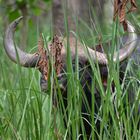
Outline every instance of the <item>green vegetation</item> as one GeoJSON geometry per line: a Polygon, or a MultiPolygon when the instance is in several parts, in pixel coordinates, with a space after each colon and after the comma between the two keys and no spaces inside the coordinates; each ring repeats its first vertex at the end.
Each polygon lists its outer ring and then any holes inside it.
{"type": "MultiPolygon", "coordinates": [[[[79,139],[76,136],[80,137],[79,131],[81,125],[83,134],[85,134],[85,130],[83,126],[83,120],[81,114],[81,98],[83,94],[83,89],[80,83],[79,68],[78,59],[75,60],[75,68],[73,69],[71,62],[71,58],[68,52],[67,63],[67,75],[68,83],[67,87],[68,91],[68,118],[65,113],[62,113],[62,109],[64,106],[63,100],[59,100],[59,104],[56,108],[52,104],[53,100],[52,99],[53,93],[58,94],[59,99],[63,98],[62,97],[57,79],[53,67],[50,80],[51,83],[55,82],[56,84],[53,90],[52,83],[47,93],[42,93],[40,89],[40,74],[37,69],[27,69],[13,63],[6,55],[5,51],[3,47],[3,34],[0,34],[0,104],[0,139],[5,140],[55,140],[62,139],[67,140],[71,135],[73,140],[79,139]],[[67,128],[65,128],[63,120],[65,117],[67,128]]],[[[111,61],[108,67],[109,71],[108,81],[107,85],[107,89],[108,90],[104,91],[98,65],[96,66],[89,57],[90,64],[92,68],[92,71],[95,75],[92,81],[92,86],[91,90],[93,95],[94,95],[95,84],[97,85],[100,91],[101,95],[101,106],[97,114],[95,114],[94,105],[95,100],[94,96],[92,98],[92,110],[90,111],[93,117],[91,121],[92,129],[93,127],[92,135],[93,139],[96,134],[100,140],[123,140],[125,136],[127,140],[140,140],[140,131],[138,128],[138,123],[140,123],[140,115],[138,115],[138,108],[140,97],[140,66],[134,63],[132,59],[129,59],[126,68],[124,72],[125,76],[121,86],[119,80],[119,61],[116,65],[111,61]],[[128,94],[130,91],[136,95],[137,95],[134,101],[131,106],[128,100],[128,94]],[[100,119],[101,123],[100,125],[101,129],[100,132],[97,132],[96,123],[96,119],[100,119]],[[111,84],[113,80],[116,87],[114,94],[111,93],[111,84]],[[109,121],[111,117],[112,122],[109,121]]],[[[25,49],[29,51],[33,49],[37,50],[38,27],[32,25],[32,27],[28,32],[28,38],[29,38],[27,43],[30,47],[25,49]]],[[[114,37],[118,34],[118,28],[115,23],[111,28],[112,34],[108,32],[113,49],[116,44],[114,37]]],[[[44,35],[46,40],[51,37],[49,26],[44,26],[44,35]]],[[[91,36],[94,40],[93,45],[95,45],[96,41],[96,37],[94,33],[90,30],[91,36]]],[[[16,31],[16,37],[15,41],[19,39],[20,33],[16,31]]],[[[65,26],[67,29],[67,17],[65,17],[65,26]]],[[[139,29],[140,26],[140,22],[137,23],[135,23],[139,29]]],[[[138,18],[133,17],[133,21],[138,21],[138,18]]],[[[84,36],[80,36],[81,40],[85,40],[84,36]]],[[[106,40],[106,36],[103,36],[103,40],[106,40]]],[[[0,19],[0,25],[2,25],[2,21],[0,19]]],[[[0,28],[1,33],[4,29],[0,28]]],[[[88,43],[84,41],[85,44],[88,43]]],[[[67,51],[69,52],[69,48],[67,51]]],[[[87,106],[88,109],[88,103],[87,106]]]]}

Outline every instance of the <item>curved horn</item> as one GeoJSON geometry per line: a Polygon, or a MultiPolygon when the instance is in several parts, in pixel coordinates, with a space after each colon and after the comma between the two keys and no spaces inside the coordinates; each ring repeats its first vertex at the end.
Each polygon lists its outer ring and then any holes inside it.
{"type": "Polygon", "coordinates": [[[5,33],[4,40],[4,47],[6,52],[10,59],[16,63],[20,62],[19,63],[19,64],[25,67],[35,67],[39,59],[39,56],[36,54],[30,54],[25,52],[21,50],[17,47],[15,46],[14,41],[14,33],[16,28],[18,24],[21,20],[24,17],[20,17],[18,18],[11,23],[8,27],[5,33]]]}
{"type": "MultiPolygon", "coordinates": [[[[23,17],[19,17],[19,18],[12,22],[8,27],[6,31],[4,39],[4,43],[5,49],[7,53],[11,60],[17,63],[18,62],[17,59],[19,56],[19,64],[20,64],[25,67],[35,67],[39,59],[39,55],[33,54],[29,54],[24,52],[17,47],[15,47],[14,42],[14,34],[16,27],[22,18],[23,17]]],[[[116,62],[118,58],[120,60],[118,61],[123,61],[125,59],[129,56],[130,56],[132,52],[133,52],[136,47],[137,34],[136,36],[135,31],[135,30],[133,26],[127,21],[128,39],[126,40],[129,40],[125,43],[124,47],[114,54],[113,61],[116,62]],[[119,57],[118,55],[119,53],[119,57]]],[[[108,64],[108,60],[106,54],[95,51],[87,47],[87,49],[86,49],[92,60],[96,62],[97,60],[99,64],[104,65],[108,64]]],[[[82,60],[88,60],[87,54],[85,52],[81,46],[80,44],[78,48],[79,56],[80,57],[84,59],[82,60]]],[[[73,55],[75,54],[75,50],[73,47],[75,46],[71,45],[72,49],[71,50],[73,55]]],[[[62,55],[66,56],[66,51],[62,49],[62,55]]]]}
{"type": "MultiPolygon", "coordinates": [[[[119,60],[120,62],[124,60],[131,55],[137,46],[137,36],[135,32],[135,29],[129,21],[127,21],[127,27],[128,35],[128,39],[126,40],[128,40],[125,44],[123,48],[120,49],[119,54],[119,60]]],[[[114,57],[114,61],[118,60],[117,59],[117,53],[115,53],[114,57]]]]}
{"type": "MultiPolygon", "coordinates": [[[[128,37],[127,41],[128,40],[125,44],[123,48],[118,51],[120,52],[115,52],[113,59],[114,62],[118,61],[117,60],[117,58],[120,62],[124,60],[131,55],[134,50],[136,47],[137,42],[136,39],[137,41],[137,36],[135,32],[135,28],[133,27],[129,21],[127,21],[127,29],[128,33],[128,37]],[[119,57],[118,55],[119,53],[119,57]]],[[[89,55],[90,55],[91,59],[95,61],[96,63],[96,60],[99,64],[103,65],[107,65],[108,64],[108,60],[106,54],[98,52],[89,48],[86,49],[86,50],[89,55]]],[[[80,48],[80,52],[83,52],[79,54],[81,54],[81,58],[82,57],[87,59],[87,56],[80,48]]]]}

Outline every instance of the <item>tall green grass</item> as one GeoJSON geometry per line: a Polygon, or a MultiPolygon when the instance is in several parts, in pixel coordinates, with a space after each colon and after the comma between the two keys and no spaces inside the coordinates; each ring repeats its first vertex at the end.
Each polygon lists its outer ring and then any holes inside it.
{"type": "MultiPolygon", "coordinates": [[[[68,56],[67,57],[66,71],[67,83],[68,105],[66,109],[64,109],[64,105],[58,81],[53,67],[52,67],[50,78],[50,85],[47,93],[41,92],[39,84],[40,76],[39,72],[35,69],[25,69],[11,62],[6,55],[3,46],[2,36],[0,36],[0,57],[1,55],[0,64],[0,138],[3,140],[49,140],[62,139],[66,140],[72,138],[73,140],[80,139],[81,135],[87,140],[83,123],[83,119],[81,112],[81,108],[82,98],[84,98],[84,93],[82,85],[80,83],[81,76],[79,64],[78,55],[76,55],[75,63],[75,67],[73,67],[70,52],[69,39],[66,44],[68,56]],[[56,106],[53,105],[54,94],[57,99],[59,104],[56,106]],[[82,130],[82,134],[80,134],[80,129],[82,130]]],[[[103,87],[98,64],[94,64],[89,55],[89,60],[92,71],[92,85],[91,83],[92,104],[91,111],[86,99],[84,99],[86,106],[91,116],[91,121],[89,122],[92,127],[92,133],[91,137],[102,140],[121,140],[125,139],[132,140],[136,140],[140,139],[140,132],[138,124],[140,120],[140,115],[137,114],[140,96],[140,67],[138,66],[135,68],[131,59],[129,59],[124,72],[125,77],[122,84],[120,84],[119,73],[119,61],[115,64],[113,63],[111,58],[109,56],[109,64],[108,68],[109,72],[106,92],[103,87]],[[94,108],[96,100],[94,96],[96,86],[100,92],[101,100],[101,105],[96,115],[94,108]],[[128,94],[130,91],[136,95],[134,102],[130,104],[128,94]],[[115,87],[115,92],[112,94],[110,90],[112,81],[114,81],[115,87]],[[96,124],[97,120],[100,120],[100,132],[97,131],[96,124]]],[[[115,38],[118,33],[118,25],[114,24],[112,27],[112,33],[110,36],[112,46],[111,55],[115,51],[116,42],[115,38]]],[[[96,36],[90,29],[91,37],[95,41],[89,42],[93,45],[95,45],[96,36]]],[[[67,17],[65,14],[65,25],[67,33],[67,38],[69,35],[67,24],[67,17]]],[[[88,43],[84,41],[86,36],[80,36],[84,44],[88,43]]],[[[32,36],[33,40],[37,38],[37,35],[32,36]]],[[[89,54],[86,51],[86,44],[85,47],[85,53],[89,54]]],[[[36,48],[35,44],[32,45],[36,48]]]]}

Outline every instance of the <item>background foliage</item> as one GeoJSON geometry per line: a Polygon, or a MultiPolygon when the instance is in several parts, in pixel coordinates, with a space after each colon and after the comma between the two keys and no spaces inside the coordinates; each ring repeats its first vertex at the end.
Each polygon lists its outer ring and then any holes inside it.
{"type": "MultiPolygon", "coordinates": [[[[37,49],[37,41],[40,33],[43,32],[44,38],[47,42],[52,35],[52,0],[0,0],[0,76],[0,139],[5,140],[17,139],[18,140],[42,140],[63,139],[67,139],[69,131],[70,134],[72,128],[73,133],[72,138],[76,139],[76,135],[80,136],[79,131],[79,126],[82,125],[82,117],[80,113],[80,96],[78,93],[83,90],[76,78],[78,79],[79,73],[77,72],[73,73],[70,65],[68,65],[70,69],[69,72],[72,80],[68,86],[70,94],[69,100],[74,103],[68,108],[70,117],[66,119],[69,127],[65,129],[62,118],[67,117],[63,114],[59,113],[62,110],[59,108],[55,109],[52,105],[52,92],[50,87],[49,94],[41,93],[40,86],[40,73],[35,69],[30,69],[22,68],[18,65],[12,63],[6,55],[3,46],[3,37],[6,26],[14,19],[22,15],[24,16],[23,23],[19,25],[19,27],[16,32],[15,39],[17,43],[21,45],[22,48],[29,52],[35,52],[37,49]],[[74,100],[70,98],[75,96],[74,100]]],[[[131,140],[136,140],[140,139],[140,131],[138,128],[140,117],[137,113],[140,96],[140,65],[134,61],[134,66],[133,63],[134,58],[130,58],[125,72],[125,77],[122,85],[120,85],[118,76],[119,70],[113,67],[109,67],[111,71],[109,79],[108,88],[106,93],[101,93],[106,95],[102,100],[102,106],[97,114],[102,122],[101,126],[101,130],[98,134],[93,120],[92,123],[94,130],[92,137],[97,134],[99,139],[109,140],[110,139],[124,139],[124,134],[126,135],[126,139],[131,140]],[[117,95],[116,105],[113,109],[114,104],[112,101],[112,96],[110,92],[110,83],[112,77],[116,81],[117,85],[116,95],[117,95]],[[136,94],[137,96],[131,108],[128,102],[128,94],[129,90],[136,94]],[[111,124],[109,124],[109,116],[113,120],[111,124]],[[120,96],[122,92],[123,96],[120,96]],[[104,116],[101,119],[100,116],[104,116]]],[[[110,39],[113,43],[114,34],[118,33],[113,24],[105,24],[110,20],[106,19],[102,24],[98,24],[99,20],[96,24],[96,29],[84,22],[80,27],[81,31],[80,36],[85,42],[84,43],[95,45],[100,34],[102,35],[102,41],[104,42],[110,39]],[[86,28],[86,32],[82,31],[86,28]]],[[[136,12],[127,16],[136,27],[138,36],[140,29],[140,1],[137,1],[138,8],[136,12]]],[[[93,64],[91,64],[94,72],[99,75],[98,69],[95,69],[93,64]]],[[[99,14],[93,11],[94,18],[98,20],[97,14],[99,14]]],[[[102,80],[99,78],[93,80],[95,83],[102,80]]],[[[138,51],[137,56],[138,62],[140,60],[138,51]]],[[[101,82],[98,87],[102,87],[101,82]]],[[[110,10],[110,6],[106,7],[110,10]]],[[[94,110],[92,110],[93,116],[94,114],[94,110]]]]}

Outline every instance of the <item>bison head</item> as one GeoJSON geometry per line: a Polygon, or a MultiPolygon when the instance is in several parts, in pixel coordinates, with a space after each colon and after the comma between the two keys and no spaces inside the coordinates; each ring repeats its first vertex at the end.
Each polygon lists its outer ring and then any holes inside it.
{"type": "MultiPolygon", "coordinates": [[[[19,18],[13,21],[7,28],[4,38],[4,46],[7,54],[11,60],[17,63],[19,59],[19,64],[25,67],[36,67],[39,57],[37,54],[31,54],[24,52],[17,47],[15,46],[14,39],[14,33],[16,29],[17,26],[23,17],[19,17],[19,18]],[[18,58],[17,60],[17,53],[19,58],[18,58]]],[[[131,55],[134,50],[136,47],[136,43],[137,35],[135,34],[135,30],[131,23],[127,21],[127,25],[128,37],[127,41],[122,49],[115,53],[113,59],[115,63],[117,61],[117,57],[120,62],[124,60],[131,55]],[[119,53],[119,58],[118,56],[119,53]]],[[[101,65],[107,65],[108,63],[107,57],[106,54],[102,53],[96,51],[91,49],[92,48],[87,48],[87,50],[93,62],[97,62],[101,65]]],[[[79,59],[81,59],[85,61],[88,61],[88,57],[83,48],[82,44],[78,43],[78,55],[79,59]]],[[[70,43],[71,53],[73,57],[75,54],[75,45],[73,44],[73,40],[70,40],[70,43]]],[[[64,61],[66,57],[66,51],[64,47],[62,51],[62,57],[64,61]]]]}
{"type": "MultiPolygon", "coordinates": [[[[36,53],[32,54],[22,51],[22,50],[15,46],[14,39],[14,34],[17,26],[23,17],[20,17],[15,20],[7,27],[4,38],[4,47],[6,52],[10,59],[16,63],[18,63],[22,66],[27,67],[34,67],[38,66],[38,63],[40,59],[40,56],[37,54],[36,53]]],[[[136,43],[137,35],[135,34],[135,30],[131,23],[127,21],[127,26],[128,38],[126,42],[123,47],[123,48],[120,49],[119,52],[115,52],[113,57],[113,61],[116,62],[118,60],[121,62],[131,55],[134,50],[136,47],[136,43]]],[[[106,54],[102,52],[95,51],[88,47],[84,50],[84,46],[79,42],[78,41],[77,48],[79,61],[81,64],[85,63],[89,61],[89,55],[92,61],[93,59],[93,62],[97,62],[101,65],[105,66],[108,64],[108,60],[106,54]],[[88,52],[86,53],[85,50],[88,52]],[[88,56],[87,54],[88,53],[88,56]]],[[[76,58],[75,57],[76,52],[74,51],[76,50],[75,47],[74,39],[72,38],[70,38],[70,48],[72,59],[76,58]]],[[[61,51],[62,51],[62,59],[63,63],[66,63],[66,60],[67,52],[64,46],[61,51]]],[[[46,86],[45,81],[42,77],[41,81],[42,85],[42,88],[46,88],[43,86],[46,86]]]]}

